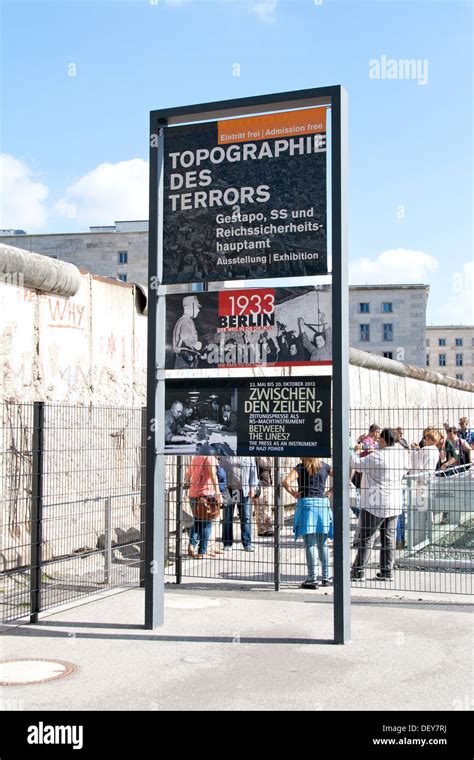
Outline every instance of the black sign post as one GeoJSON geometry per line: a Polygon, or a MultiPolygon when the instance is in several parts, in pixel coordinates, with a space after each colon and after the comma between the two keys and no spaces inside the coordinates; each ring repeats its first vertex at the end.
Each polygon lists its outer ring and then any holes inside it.
{"type": "MultiPolygon", "coordinates": [[[[212,281],[319,275],[328,273],[329,252],[332,260],[332,431],[334,542],[334,643],[346,643],[350,638],[349,457],[348,314],[346,199],[347,145],[347,94],[341,86],[334,86],[154,111],[150,119],[150,194],[149,289],[156,297],[150,299],[149,316],[145,605],[145,626],[152,629],[163,623],[164,514],[165,388],[166,345],[164,300],[170,284],[189,283],[189,293],[196,292],[197,284],[212,281]],[[331,181],[330,230],[327,226],[326,149],[330,151],[331,181]],[[326,250],[330,238],[332,251],[326,250]]],[[[248,387],[241,394],[241,403],[250,402],[248,387]]],[[[280,433],[291,437],[290,428],[280,433]]],[[[267,435],[261,427],[257,435],[267,435]]]]}

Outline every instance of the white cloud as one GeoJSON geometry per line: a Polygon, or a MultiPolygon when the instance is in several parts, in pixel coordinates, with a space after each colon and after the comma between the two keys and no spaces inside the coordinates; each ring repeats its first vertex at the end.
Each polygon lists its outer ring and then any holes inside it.
{"type": "Polygon", "coordinates": [[[148,219],[148,163],[141,159],[132,159],[114,164],[110,163],[101,164],[67,188],[66,195],[55,204],[56,212],[65,217],[74,218],[79,226],[102,225],[113,224],[115,220],[126,219],[148,219]]]}
{"type": "Polygon", "coordinates": [[[474,262],[470,262],[463,265],[462,271],[456,271],[452,273],[451,280],[451,289],[446,295],[445,300],[438,305],[432,310],[437,324],[455,324],[474,325],[474,262]]]}
{"type": "Polygon", "coordinates": [[[0,227],[5,229],[20,228],[29,231],[38,231],[45,227],[48,217],[48,209],[45,203],[48,193],[48,187],[34,179],[32,170],[22,161],[7,154],[0,154],[1,199],[0,204],[0,227]]]}
{"type": "Polygon", "coordinates": [[[250,7],[250,11],[255,14],[262,22],[270,23],[275,21],[275,13],[277,5],[277,0],[251,0],[250,7]]]}
{"type": "Polygon", "coordinates": [[[429,283],[432,273],[439,267],[436,258],[422,251],[403,249],[393,249],[382,252],[376,259],[362,258],[349,264],[349,283],[356,285],[370,284],[421,283],[429,283]]]}

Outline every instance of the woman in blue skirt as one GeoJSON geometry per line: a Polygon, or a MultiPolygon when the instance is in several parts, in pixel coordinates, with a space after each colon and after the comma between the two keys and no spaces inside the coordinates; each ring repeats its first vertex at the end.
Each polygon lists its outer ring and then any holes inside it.
{"type": "Polygon", "coordinates": [[[302,457],[300,462],[287,476],[282,483],[286,491],[297,500],[293,526],[296,541],[301,535],[305,545],[308,579],[301,584],[301,588],[312,589],[318,589],[317,572],[317,553],[322,567],[322,586],[329,586],[329,555],[327,543],[328,537],[332,538],[332,515],[328,499],[325,495],[325,487],[328,476],[332,475],[331,467],[317,458],[302,457]]]}

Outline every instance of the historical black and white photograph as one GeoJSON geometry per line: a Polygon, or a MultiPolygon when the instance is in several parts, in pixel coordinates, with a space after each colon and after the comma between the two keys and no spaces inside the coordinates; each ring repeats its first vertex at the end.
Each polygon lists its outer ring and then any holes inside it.
{"type": "Polygon", "coordinates": [[[164,433],[166,454],[197,454],[223,456],[239,455],[302,456],[311,451],[320,456],[330,456],[330,413],[331,379],[328,375],[319,377],[271,378],[238,377],[219,379],[165,380],[165,410],[164,433]]]}
{"type": "Polygon", "coordinates": [[[225,368],[234,367],[332,365],[331,292],[329,284],[310,287],[278,288],[260,288],[241,290],[226,290],[193,294],[170,294],[166,300],[166,369],[225,368]]]}
{"type": "Polygon", "coordinates": [[[225,380],[214,382],[210,380],[196,380],[191,383],[170,380],[166,382],[164,435],[165,439],[165,452],[171,454],[212,454],[226,456],[236,455],[237,451],[237,389],[234,382],[225,380]]]}

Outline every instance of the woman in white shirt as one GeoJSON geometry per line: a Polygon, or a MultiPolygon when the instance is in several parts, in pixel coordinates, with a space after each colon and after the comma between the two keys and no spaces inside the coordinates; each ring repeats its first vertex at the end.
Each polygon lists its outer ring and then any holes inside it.
{"type": "Polygon", "coordinates": [[[424,446],[421,448],[412,448],[411,453],[411,465],[410,474],[415,474],[421,472],[433,472],[436,470],[440,456],[440,452],[438,446],[439,440],[443,437],[441,433],[430,426],[423,431],[423,438],[424,446]]]}

